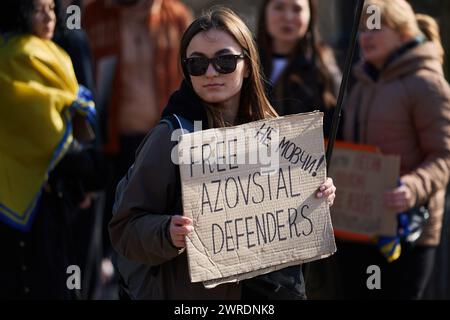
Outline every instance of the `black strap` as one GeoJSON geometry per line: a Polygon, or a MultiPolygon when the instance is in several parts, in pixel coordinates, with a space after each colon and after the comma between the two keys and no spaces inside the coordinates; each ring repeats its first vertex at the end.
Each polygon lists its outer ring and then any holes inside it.
{"type": "Polygon", "coordinates": [[[356,46],[356,39],[361,18],[364,4],[364,0],[358,0],[355,13],[355,18],[352,29],[350,45],[348,49],[346,59],[343,76],[339,92],[336,109],[334,113],[326,153],[327,171],[329,170],[334,144],[336,138],[341,115],[341,112],[345,96],[346,96],[348,81],[350,74],[355,50],[356,46]]]}

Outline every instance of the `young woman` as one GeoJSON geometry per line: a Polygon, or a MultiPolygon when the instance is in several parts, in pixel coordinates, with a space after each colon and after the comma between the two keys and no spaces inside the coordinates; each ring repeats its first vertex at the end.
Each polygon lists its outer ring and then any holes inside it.
{"type": "Polygon", "coordinates": [[[324,133],[327,138],[331,126],[332,116],[340,84],[341,74],[331,49],[321,43],[320,37],[317,27],[318,20],[317,13],[317,0],[265,0],[261,7],[258,25],[257,42],[260,53],[264,74],[270,81],[270,99],[279,115],[285,115],[319,110],[324,112],[324,133]]]}
{"type": "Polygon", "coordinates": [[[368,0],[364,7],[375,5],[381,14],[381,29],[368,29],[366,22],[370,16],[363,16],[359,38],[363,60],[355,69],[357,81],[349,99],[344,125],[344,138],[350,141],[377,146],[385,154],[401,155],[400,186],[384,193],[384,204],[399,213],[424,205],[428,208],[430,218],[423,228],[423,232],[413,249],[403,247],[399,260],[388,263],[375,246],[344,243],[338,246],[338,256],[343,276],[345,297],[356,298],[374,297],[378,298],[421,299],[433,269],[435,253],[440,241],[445,194],[450,172],[450,88],[443,75],[442,62],[443,52],[436,23],[429,17],[416,16],[406,0],[368,0]],[[365,271],[369,265],[378,265],[381,269],[381,290],[368,290],[366,285],[367,275],[365,271]]]}
{"type": "MultiPolygon", "coordinates": [[[[241,295],[241,284],[225,284],[212,289],[205,289],[202,283],[190,283],[185,246],[185,236],[193,230],[192,221],[183,215],[178,167],[171,161],[171,151],[175,144],[171,139],[172,131],[167,124],[161,123],[149,133],[138,151],[135,162],[127,175],[118,185],[113,218],[110,223],[110,234],[113,245],[120,255],[118,263],[126,293],[133,299],[239,299],[241,295]]],[[[230,9],[220,8],[207,12],[192,23],[183,35],[180,50],[180,58],[185,78],[179,90],[172,95],[162,116],[179,115],[191,121],[202,121],[204,129],[236,125],[276,116],[264,93],[257,52],[251,33],[244,23],[230,9]]],[[[317,197],[326,197],[331,205],[335,196],[335,188],[329,177],[317,193],[317,197]]]]}
{"type": "Polygon", "coordinates": [[[98,167],[92,150],[85,150],[84,145],[90,142],[89,125],[84,119],[94,117],[93,104],[82,97],[69,56],[51,41],[56,24],[55,5],[53,0],[7,0],[0,14],[0,228],[0,249],[6,257],[0,265],[0,298],[25,299],[68,299],[75,296],[67,286],[67,267],[73,264],[80,264],[74,255],[72,231],[74,218],[83,210],[91,206],[91,198],[87,191],[92,191],[98,167]]]}
{"type": "MultiPolygon", "coordinates": [[[[341,81],[341,73],[331,49],[322,43],[318,29],[318,4],[316,0],[264,0],[260,9],[257,34],[257,41],[264,73],[269,82],[268,88],[270,101],[279,115],[284,115],[321,110],[324,114],[324,136],[328,137],[330,132],[333,114],[341,81]]],[[[335,272],[335,264],[334,257],[304,265],[307,278],[307,294],[310,299],[331,299],[336,297],[335,272]]],[[[340,125],[338,132],[338,138],[342,138],[340,125]]]]}

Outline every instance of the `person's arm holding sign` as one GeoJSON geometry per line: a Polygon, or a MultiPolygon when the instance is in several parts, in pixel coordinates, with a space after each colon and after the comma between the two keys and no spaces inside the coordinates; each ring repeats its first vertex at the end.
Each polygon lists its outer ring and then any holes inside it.
{"type": "Polygon", "coordinates": [[[410,99],[415,102],[411,107],[411,112],[413,119],[413,123],[417,132],[419,148],[423,155],[423,161],[413,170],[405,174],[400,178],[402,185],[385,193],[385,205],[394,209],[398,212],[403,212],[420,205],[424,205],[435,192],[439,190],[444,190],[448,182],[448,178],[450,173],[450,133],[449,129],[450,117],[450,91],[448,86],[441,77],[430,77],[426,79],[424,78],[416,80],[421,82],[420,87],[422,92],[415,92],[414,97],[410,99]]]}
{"type": "Polygon", "coordinates": [[[317,190],[316,197],[319,198],[326,198],[328,203],[330,207],[333,205],[336,194],[335,195],[336,189],[334,185],[332,178],[328,177],[326,181],[320,186],[318,192],[317,190]]]}
{"type": "Polygon", "coordinates": [[[169,227],[170,237],[173,245],[178,248],[182,248],[186,247],[186,235],[193,231],[192,219],[184,216],[176,215],[171,218],[170,226],[169,227]]]}

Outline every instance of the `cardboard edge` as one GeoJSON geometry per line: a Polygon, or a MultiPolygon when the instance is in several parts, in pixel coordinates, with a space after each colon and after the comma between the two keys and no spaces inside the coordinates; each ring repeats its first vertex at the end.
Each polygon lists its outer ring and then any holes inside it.
{"type": "Polygon", "coordinates": [[[265,268],[233,276],[217,279],[208,280],[203,282],[204,288],[211,289],[216,287],[219,285],[229,283],[235,283],[261,275],[269,273],[292,266],[299,265],[317,260],[323,259],[328,257],[332,255],[336,252],[336,246],[333,252],[326,254],[320,255],[309,259],[292,261],[287,263],[275,266],[265,268]]]}

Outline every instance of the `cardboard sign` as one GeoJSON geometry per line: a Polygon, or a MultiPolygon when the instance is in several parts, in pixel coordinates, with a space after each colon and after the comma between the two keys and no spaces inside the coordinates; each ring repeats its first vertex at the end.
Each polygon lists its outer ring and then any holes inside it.
{"type": "Polygon", "coordinates": [[[395,236],[397,227],[396,212],[383,206],[383,195],[385,191],[396,187],[400,169],[400,156],[386,156],[377,151],[374,147],[340,143],[336,142],[332,157],[329,176],[333,178],[337,190],[335,202],[331,209],[332,220],[336,235],[356,240],[369,240],[374,236],[378,235],[395,236]]]}
{"type": "Polygon", "coordinates": [[[221,283],[238,281],[293,265],[326,257],[336,250],[328,203],[325,199],[315,199],[315,193],[326,178],[326,167],[322,129],[323,113],[316,112],[260,121],[234,127],[207,130],[181,136],[178,147],[184,214],[194,220],[194,231],[187,238],[187,251],[191,282],[204,282],[206,287],[213,287],[221,283]]]}

